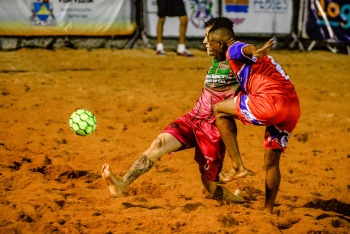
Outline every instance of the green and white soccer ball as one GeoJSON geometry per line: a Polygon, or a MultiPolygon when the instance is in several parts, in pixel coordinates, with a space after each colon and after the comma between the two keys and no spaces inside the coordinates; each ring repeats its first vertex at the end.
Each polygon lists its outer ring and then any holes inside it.
{"type": "Polygon", "coordinates": [[[70,127],[75,134],[82,136],[86,136],[92,133],[96,128],[96,119],[93,113],[88,110],[84,109],[77,109],[71,116],[69,121],[70,127]]]}

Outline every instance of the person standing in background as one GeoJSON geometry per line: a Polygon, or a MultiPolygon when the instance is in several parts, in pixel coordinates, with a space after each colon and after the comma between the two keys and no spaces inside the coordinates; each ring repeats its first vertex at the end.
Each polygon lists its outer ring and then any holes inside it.
{"type": "Polygon", "coordinates": [[[158,55],[166,55],[164,50],[163,39],[163,30],[166,17],[175,17],[175,16],[179,17],[180,22],[179,31],[179,39],[177,49],[177,55],[188,57],[193,57],[193,55],[187,50],[185,45],[185,41],[188,19],[186,12],[185,6],[183,0],[157,0],[158,12],[157,35],[157,46],[156,50],[158,55]]]}

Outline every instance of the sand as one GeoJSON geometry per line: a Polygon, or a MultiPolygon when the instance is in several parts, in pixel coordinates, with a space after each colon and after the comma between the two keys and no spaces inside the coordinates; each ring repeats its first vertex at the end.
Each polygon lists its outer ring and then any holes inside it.
{"type": "MultiPolygon", "coordinates": [[[[204,197],[199,173],[192,149],[165,156],[147,173],[138,179],[117,198],[110,194],[100,172],[102,165],[108,162],[116,176],[122,176],[166,125],[192,108],[200,94],[206,72],[211,62],[205,51],[193,49],[194,58],[179,57],[172,51],[168,51],[168,57],[157,57],[154,50],[140,48],[127,50],[98,49],[90,51],[82,49],[75,50],[62,48],[54,51],[34,49],[0,52],[0,233],[245,233],[350,233],[350,96],[348,91],[350,87],[349,70],[350,56],[323,51],[300,52],[296,51],[273,50],[269,52],[285,69],[294,83],[301,101],[301,118],[281,159],[282,180],[273,215],[263,211],[265,197],[263,155],[264,150],[262,146],[264,127],[246,126],[238,122],[238,140],[245,166],[255,173],[251,176],[228,182],[225,186],[232,191],[239,187],[249,202],[245,204],[222,204],[204,197]],[[77,108],[84,108],[93,112],[97,119],[97,127],[95,132],[85,137],[77,136],[70,130],[68,122],[70,116],[77,108]]],[[[230,170],[230,159],[226,156],[224,171],[230,170]]]]}

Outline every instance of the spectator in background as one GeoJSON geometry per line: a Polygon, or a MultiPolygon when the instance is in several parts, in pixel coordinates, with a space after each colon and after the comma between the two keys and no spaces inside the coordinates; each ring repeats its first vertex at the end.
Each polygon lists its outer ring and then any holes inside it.
{"type": "Polygon", "coordinates": [[[183,0],[157,0],[158,12],[157,35],[157,55],[166,55],[164,50],[163,39],[163,29],[165,21],[165,17],[175,17],[175,16],[179,17],[180,22],[179,31],[179,39],[177,49],[177,54],[183,56],[190,57],[194,56],[186,49],[185,42],[186,32],[187,28],[188,20],[183,0]]]}

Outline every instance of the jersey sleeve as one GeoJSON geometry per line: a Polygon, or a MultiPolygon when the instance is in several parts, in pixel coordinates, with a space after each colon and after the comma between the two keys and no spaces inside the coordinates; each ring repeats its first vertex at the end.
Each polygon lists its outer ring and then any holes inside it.
{"type": "Polygon", "coordinates": [[[241,42],[235,42],[235,43],[231,45],[228,49],[227,54],[227,58],[232,60],[241,62],[245,64],[251,65],[255,63],[257,59],[254,57],[251,58],[243,54],[243,47],[247,46],[248,44],[241,42]]]}

